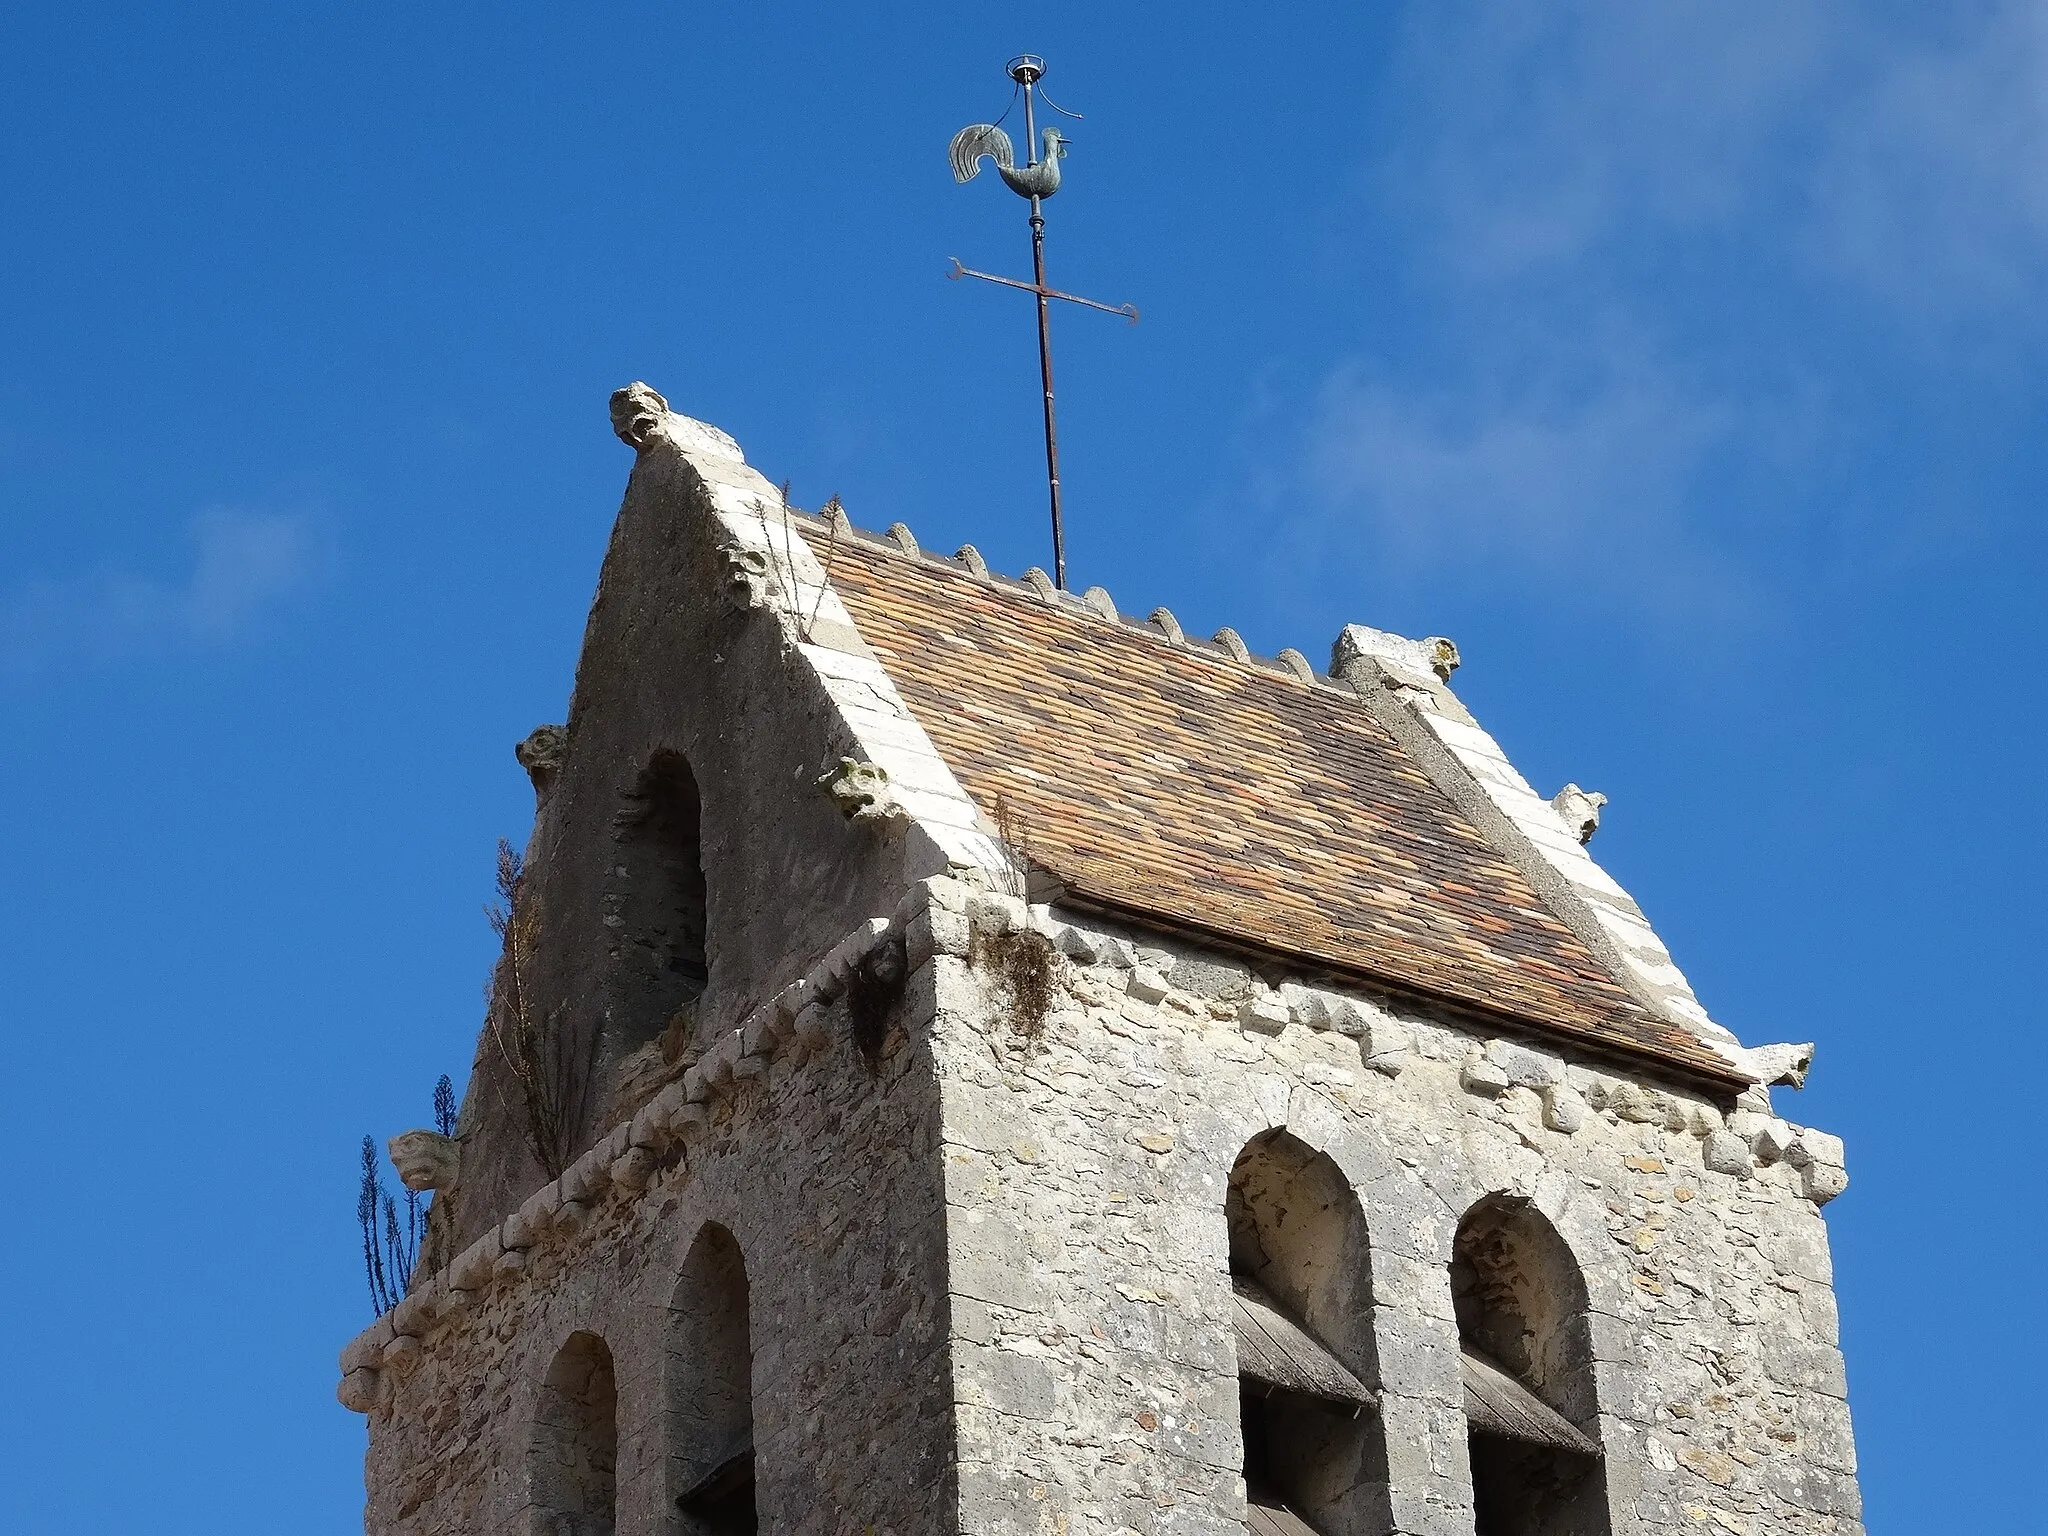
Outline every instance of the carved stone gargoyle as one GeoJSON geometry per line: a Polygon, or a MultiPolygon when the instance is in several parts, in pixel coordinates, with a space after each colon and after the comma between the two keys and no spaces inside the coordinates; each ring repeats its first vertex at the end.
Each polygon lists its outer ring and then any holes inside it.
{"type": "Polygon", "coordinates": [[[773,572],[772,562],[766,551],[734,545],[721,552],[726,571],[724,596],[729,606],[743,611],[762,606],[768,599],[773,572]]]}
{"type": "Polygon", "coordinates": [[[1375,658],[1397,672],[1424,679],[1432,675],[1444,683],[1462,662],[1457,646],[1447,637],[1435,636],[1414,640],[1368,626],[1347,624],[1333,646],[1332,675],[1343,677],[1352,664],[1365,656],[1375,658]]]}
{"type": "Polygon", "coordinates": [[[1584,791],[1576,783],[1568,783],[1551,799],[1550,804],[1581,844],[1588,843],[1598,828],[1602,809],[1609,798],[1599,791],[1584,791]]]}
{"type": "Polygon", "coordinates": [[[860,822],[878,821],[901,817],[905,814],[893,795],[887,770],[876,764],[845,757],[816,783],[832,798],[849,820],[860,822]]]}
{"type": "Polygon", "coordinates": [[[662,395],[643,382],[637,381],[614,392],[610,398],[610,414],[615,433],[623,441],[637,450],[646,447],[654,431],[671,412],[668,403],[662,395]]]}
{"type": "Polygon", "coordinates": [[[1789,1086],[1795,1089],[1803,1089],[1814,1058],[1815,1046],[1813,1042],[1769,1044],[1753,1048],[1746,1052],[1748,1065],[1760,1081],[1768,1086],[1789,1086]]]}
{"type": "Polygon", "coordinates": [[[557,725],[541,725],[515,746],[515,757],[528,774],[537,795],[544,795],[550,787],[564,760],[567,744],[567,728],[557,725]]]}
{"type": "Polygon", "coordinates": [[[461,1145],[459,1139],[418,1128],[391,1137],[387,1145],[391,1160],[406,1188],[414,1192],[452,1188],[459,1173],[461,1145]]]}

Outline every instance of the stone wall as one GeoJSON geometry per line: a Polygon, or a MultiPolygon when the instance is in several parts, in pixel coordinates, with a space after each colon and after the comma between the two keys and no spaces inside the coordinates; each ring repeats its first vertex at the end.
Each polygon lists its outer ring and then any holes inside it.
{"type": "Polygon", "coordinates": [[[748,1374],[730,1339],[711,1337],[728,1317],[750,1313],[752,1415],[762,1530],[832,1536],[855,1529],[907,1533],[950,1529],[954,1498],[937,1095],[923,1038],[934,1009],[933,968],[883,981],[878,1037],[857,1044],[847,1002],[860,963],[901,936],[882,920],[861,927],[519,1209],[479,1238],[344,1352],[342,1399],[370,1416],[366,1528],[374,1536],[675,1536],[691,1531],[674,1498],[703,1472],[709,1445],[745,1423],[730,1377],[748,1374]],[[616,1397],[615,1449],[578,1417],[608,1391],[616,1397]],[[615,1457],[615,1524],[593,1516],[607,1456],[615,1457]],[[734,1266],[714,1252],[726,1232],[736,1241],[745,1290],[734,1307],[734,1266]],[[608,1353],[613,1377],[593,1384],[594,1340],[608,1353]]]}
{"type": "MultiPolygon", "coordinates": [[[[542,1067],[580,1086],[567,1108],[572,1152],[594,1143],[619,1112],[627,1064],[670,1025],[663,1013],[695,993],[696,1048],[716,1038],[838,938],[854,915],[889,910],[910,881],[960,860],[997,859],[974,810],[850,622],[806,544],[783,525],[779,492],[743,461],[730,438],[661,409],[630,435],[639,452],[591,609],[566,728],[552,735],[520,900],[533,929],[523,983],[542,1067]],[[856,809],[836,800],[823,780],[843,760],[880,772],[885,801],[856,809]],[[686,781],[701,814],[696,829],[650,794],[650,775],[686,781]],[[698,860],[702,879],[672,866],[698,860]]],[[[481,1031],[462,1114],[464,1177],[440,1216],[452,1252],[491,1227],[551,1173],[530,1153],[518,1071],[507,1061],[505,1020],[481,1031]]]]}
{"type": "Polygon", "coordinates": [[[1489,1196],[1554,1228],[1582,1277],[1610,1530],[1744,1536],[1849,1536],[1861,1529],[1825,1226],[1816,1206],[1844,1186],[1839,1141],[1608,1062],[1570,1060],[1464,1021],[1263,969],[1188,945],[940,880],[936,904],[912,945],[936,953],[935,1065],[942,1090],[963,1532],[1232,1533],[1244,1530],[1225,1202],[1232,1169],[1249,1142],[1279,1128],[1341,1169],[1368,1231],[1371,1347],[1379,1387],[1388,1490],[1378,1529],[1463,1536],[1473,1521],[1451,1266],[1460,1219],[1489,1196]],[[1061,955],[1043,1026],[1021,1031],[985,935],[1038,930],[1061,955]]]}
{"type": "Polygon", "coordinates": [[[1752,1108],[1733,1109],[1615,1062],[1576,1061],[1421,1007],[1267,970],[1185,943],[939,877],[852,934],[344,1353],[344,1400],[372,1414],[368,1527],[373,1534],[587,1532],[538,1518],[532,1446],[556,1352],[579,1332],[605,1341],[616,1365],[618,1532],[683,1533],[672,1499],[702,1466],[719,1406],[687,1281],[708,1222],[736,1237],[751,1292],[753,1413],[763,1530],[794,1533],[1240,1533],[1246,1512],[1229,1278],[1234,1244],[1271,1258],[1268,1282],[1380,1393],[1377,1417],[1331,1440],[1362,1492],[1328,1491],[1331,1536],[1384,1531],[1465,1536],[1474,1528],[1452,1264],[1462,1219],[1532,1221],[1554,1235],[1585,1288],[1576,1330],[1588,1379],[1561,1401],[1605,1445],[1604,1526],[1612,1532],[1856,1536],[1861,1526],[1821,1203],[1844,1187],[1840,1143],[1752,1108]],[[1353,1202],[1342,1218],[1265,1232],[1244,1211],[1276,1201],[1353,1202]],[[1327,1187],[1296,1170],[1312,1161],[1335,1170],[1327,1187]]]}

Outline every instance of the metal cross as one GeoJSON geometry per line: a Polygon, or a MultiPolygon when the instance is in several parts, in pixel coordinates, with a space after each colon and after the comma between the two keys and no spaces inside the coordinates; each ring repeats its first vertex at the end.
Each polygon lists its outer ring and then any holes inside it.
{"type": "Polygon", "coordinates": [[[1067,588],[1049,323],[1049,300],[1057,299],[1126,317],[1137,324],[1138,312],[1134,305],[1109,305],[1051,288],[1046,283],[1042,202],[1058,190],[1067,141],[1055,126],[1044,129],[1042,148],[1035,118],[1035,101],[1046,64],[1041,57],[1025,55],[1011,61],[1006,70],[1023,94],[1027,163],[1019,169],[1010,139],[997,124],[972,124],[954,137],[948,154],[957,181],[965,182],[977,175],[981,158],[992,159],[1004,184],[1029,200],[1034,280],[1028,283],[971,269],[954,257],[949,278],[971,277],[1035,294],[1036,301],[1046,452],[1056,585],[1061,591],[1067,588]]]}

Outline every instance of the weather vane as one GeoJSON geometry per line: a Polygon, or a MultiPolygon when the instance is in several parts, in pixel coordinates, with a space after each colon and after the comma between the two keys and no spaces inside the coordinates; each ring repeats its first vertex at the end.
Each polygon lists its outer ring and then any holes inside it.
{"type": "MultiPolygon", "coordinates": [[[[1037,87],[1045,72],[1044,59],[1025,54],[1011,61],[1006,69],[1023,98],[1027,163],[1019,169],[1011,141],[999,124],[976,123],[961,130],[950,143],[949,158],[957,182],[973,180],[984,157],[993,160],[1003,182],[1029,201],[1034,280],[1028,283],[966,268],[954,257],[950,278],[972,277],[1035,294],[1046,450],[1056,587],[1064,591],[1067,586],[1049,323],[1049,300],[1058,299],[1138,320],[1136,306],[1105,304],[1050,288],[1046,281],[1042,201],[1058,191],[1068,141],[1054,125],[1044,128],[1042,141],[1035,122],[1035,101],[1043,94],[1037,87]]],[[[1046,105],[1068,117],[1079,117],[1046,98],[1046,105]]]]}

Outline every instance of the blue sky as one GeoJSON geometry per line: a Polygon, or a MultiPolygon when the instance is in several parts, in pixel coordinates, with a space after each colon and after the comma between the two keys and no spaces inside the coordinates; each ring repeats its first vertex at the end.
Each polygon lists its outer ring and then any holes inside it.
{"type": "Polygon", "coordinates": [[[1029,306],[1015,294],[943,280],[946,257],[1013,274],[1029,262],[1020,204],[987,181],[956,188],[942,154],[955,128],[1003,109],[1009,54],[1043,52],[1075,142],[1049,216],[1054,281],[1144,311],[1139,327],[1076,311],[1056,317],[1072,576],[1144,611],[1320,657],[1347,620],[1459,641],[1461,693],[1542,789],[1573,779],[1613,797],[1595,850],[1646,906],[1713,1012],[1750,1041],[1819,1038],[1813,1082],[1784,1111],[1846,1137],[1854,1187],[1828,1209],[1873,1530],[2038,1530],[2030,1381],[2043,1371],[2031,1091],[2040,1076],[2042,583],[2048,567],[2048,8],[2037,4],[1599,3],[1063,7],[1033,21],[940,7],[128,5],[19,13],[0,65],[0,703],[15,724],[0,766],[0,1072],[16,1212],[0,1280],[17,1386],[0,1410],[12,1527],[40,1532],[358,1530],[362,1422],[333,1403],[335,1350],[368,1318],[352,1223],[355,1142],[428,1122],[434,1077],[467,1070],[493,941],[482,916],[496,837],[524,838],[531,800],[510,745],[563,711],[584,612],[630,458],[606,425],[607,392],[636,377],[726,430],[804,506],[836,493],[865,527],[903,520],[932,548],[973,541],[1010,573],[1046,560],[1029,306]]]}

